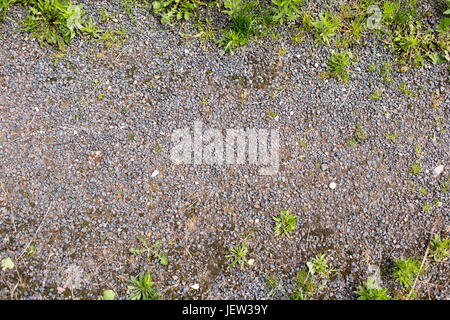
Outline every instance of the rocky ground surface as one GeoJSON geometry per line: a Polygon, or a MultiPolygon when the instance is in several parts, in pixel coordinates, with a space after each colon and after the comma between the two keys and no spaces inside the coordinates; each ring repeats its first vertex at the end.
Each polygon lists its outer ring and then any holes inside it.
{"type": "MultiPolygon", "coordinates": [[[[271,298],[284,298],[291,289],[295,275],[314,255],[324,252],[335,272],[316,298],[328,299],[354,299],[357,287],[367,278],[370,265],[381,267],[383,286],[400,291],[390,276],[393,258],[414,257],[421,261],[432,231],[448,237],[450,231],[448,195],[441,186],[448,181],[449,148],[448,121],[450,98],[447,66],[426,64],[423,69],[400,73],[393,71],[391,83],[385,83],[379,73],[367,71],[372,60],[379,71],[382,61],[395,61],[388,49],[378,45],[374,54],[371,37],[352,52],[358,57],[347,84],[320,77],[332,48],[315,46],[310,35],[297,45],[291,43],[292,30],[281,28],[279,40],[268,37],[238,50],[234,56],[222,55],[213,43],[201,46],[197,40],[182,38],[178,29],[161,25],[156,17],[138,9],[132,21],[115,1],[80,1],[96,20],[102,7],[117,14],[118,23],[111,21],[99,27],[123,26],[129,39],[106,46],[100,41],[77,37],[63,56],[50,48],[42,49],[27,33],[18,32],[18,22],[25,12],[18,6],[13,7],[0,32],[0,258],[11,257],[16,268],[0,272],[0,298],[31,299],[96,299],[104,289],[113,289],[119,298],[126,299],[129,277],[149,270],[163,299],[264,299],[270,294],[264,275],[276,276],[283,281],[283,289],[271,298]],[[175,165],[170,161],[171,135],[176,128],[193,127],[194,121],[201,121],[205,127],[224,129],[236,128],[263,128],[280,130],[280,170],[275,176],[263,176],[255,165],[175,165]],[[289,238],[274,237],[272,217],[285,208],[299,216],[298,227],[289,238]],[[168,265],[130,253],[129,248],[139,246],[136,234],[146,237],[150,245],[161,239],[168,265]],[[228,268],[227,251],[248,236],[249,258],[254,264],[228,268]],[[411,164],[419,159],[423,167],[419,174],[411,174],[411,164]],[[397,88],[404,82],[412,94],[407,96],[397,88]],[[379,101],[369,98],[376,88],[382,93],[379,101]],[[422,203],[436,203],[429,212],[421,209],[422,203]],[[441,164],[445,170],[435,177],[432,171],[441,164]],[[355,130],[363,135],[354,144],[355,130]]],[[[449,261],[427,264],[427,271],[417,285],[420,299],[449,299],[449,261]]]]}

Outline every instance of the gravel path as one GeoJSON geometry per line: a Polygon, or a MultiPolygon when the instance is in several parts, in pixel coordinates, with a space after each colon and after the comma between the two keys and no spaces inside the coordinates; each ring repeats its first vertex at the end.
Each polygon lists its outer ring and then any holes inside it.
{"type": "MultiPolygon", "coordinates": [[[[448,237],[450,232],[448,195],[440,186],[448,180],[450,92],[446,65],[434,66],[427,63],[425,68],[404,73],[392,72],[392,83],[385,84],[378,73],[366,71],[373,58],[376,66],[394,58],[385,47],[378,46],[374,57],[371,37],[352,52],[358,57],[347,84],[321,78],[331,47],[315,47],[310,34],[297,46],[290,42],[292,31],[280,30],[281,40],[267,38],[238,50],[234,56],[222,55],[212,43],[202,48],[197,41],[181,38],[177,28],[169,28],[137,9],[134,22],[121,12],[116,1],[81,1],[90,16],[98,18],[98,8],[119,13],[118,19],[128,34],[128,40],[105,47],[100,41],[77,37],[65,55],[58,58],[50,48],[42,49],[28,34],[17,32],[17,22],[25,14],[18,5],[12,8],[0,31],[0,258],[11,257],[17,269],[0,272],[0,298],[31,299],[96,299],[104,289],[113,289],[122,300],[127,297],[128,278],[149,270],[164,299],[264,299],[269,293],[264,274],[280,277],[288,293],[296,273],[315,255],[324,251],[335,271],[319,299],[355,299],[354,291],[367,277],[370,264],[381,266],[383,285],[398,291],[390,276],[393,258],[410,257],[422,259],[432,229],[448,237]],[[196,120],[211,128],[271,128],[280,130],[280,170],[275,176],[261,176],[257,166],[174,165],[170,160],[172,131],[192,126],[196,120]],[[130,254],[129,248],[139,246],[136,235],[146,236],[150,244],[160,239],[169,261],[168,266],[130,254]],[[298,227],[289,238],[273,237],[273,217],[282,209],[289,209],[299,217],[298,227]],[[228,269],[227,249],[240,243],[249,231],[248,256],[255,264],[228,269]],[[418,175],[410,173],[411,164],[420,158],[422,169],[418,175]],[[423,202],[439,201],[428,213],[421,209],[423,202]],[[365,138],[350,144],[359,125],[365,138]],[[409,97],[397,90],[402,82],[414,94],[409,97]],[[381,91],[381,100],[369,99],[375,88],[381,91]],[[437,178],[431,172],[439,165],[446,166],[437,178]]],[[[449,299],[449,262],[428,264],[427,275],[417,284],[422,298],[449,299]]],[[[284,298],[283,291],[272,298],[284,298]]]]}

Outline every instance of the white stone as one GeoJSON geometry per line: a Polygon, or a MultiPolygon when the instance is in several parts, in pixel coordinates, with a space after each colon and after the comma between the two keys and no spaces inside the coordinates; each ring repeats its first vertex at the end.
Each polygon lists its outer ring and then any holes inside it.
{"type": "Polygon", "coordinates": [[[434,168],[432,172],[433,176],[438,176],[443,172],[444,168],[444,166],[442,165],[437,166],[436,168],[434,168]]]}
{"type": "Polygon", "coordinates": [[[334,189],[338,186],[337,185],[335,182],[331,182],[329,185],[329,188],[333,190],[334,189]]]}
{"type": "Polygon", "coordinates": [[[160,173],[158,172],[160,171],[157,170],[153,171],[153,172],[151,176],[151,177],[155,177],[160,173]]]}
{"type": "Polygon", "coordinates": [[[199,290],[200,287],[199,284],[196,283],[196,284],[191,285],[191,288],[194,290],[199,290]]]}

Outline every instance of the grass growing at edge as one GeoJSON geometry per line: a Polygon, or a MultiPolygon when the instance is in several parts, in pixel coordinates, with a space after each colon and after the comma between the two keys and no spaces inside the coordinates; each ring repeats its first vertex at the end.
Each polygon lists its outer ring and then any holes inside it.
{"type": "Polygon", "coordinates": [[[73,5],[70,1],[62,0],[31,0],[26,2],[28,6],[28,10],[27,15],[23,22],[24,26],[24,31],[29,32],[36,38],[42,47],[48,44],[57,45],[60,50],[74,38],[77,33],[81,33],[84,29],[83,20],[84,11],[82,9],[81,5],[73,5]]]}
{"type": "Polygon", "coordinates": [[[224,3],[226,10],[224,12],[228,13],[230,17],[230,26],[224,33],[221,38],[217,42],[219,46],[224,48],[223,53],[229,52],[232,56],[236,49],[248,43],[248,41],[258,34],[256,28],[257,20],[255,15],[253,12],[253,3],[248,3],[244,5],[240,5],[240,1],[225,1],[224,3]]]}
{"type": "Polygon", "coordinates": [[[315,40],[316,45],[320,44],[324,44],[329,45],[331,39],[335,36],[335,32],[338,26],[338,22],[334,21],[330,16],[328,11],[323,14],[322,11],[319,15],[319,18],[315,19],[311,24],[313,28],[314,32],[315,40]]]}

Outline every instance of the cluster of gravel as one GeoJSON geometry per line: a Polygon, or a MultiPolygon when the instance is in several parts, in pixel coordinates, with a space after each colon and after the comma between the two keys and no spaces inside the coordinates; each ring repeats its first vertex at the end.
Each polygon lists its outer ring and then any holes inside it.
{"type": "MultiPolygon", "coordinates": [[[[347,84],[320,77],[332,48],[315,46],[309,35],[298,46],[289,42],[293,31],[280,29],[281,40],[264,39],[238,50],[234,56],[222,55],[213,43],[202,48],[197,40],[181,38],[177,29],[161,25],[156,17],[136,8],[134,20],[121,12],[119,1],[82,1],[86,14],[97,19],[101,8],[117,13],[118,24],[111,21],[99,28],[122,26],[128,33],[128,40],[106,46],[100,41],[77,37],[62,58],[55,57],[51,48],[42,49],[27,33],[15,32],[24,10],[14,5],[0,31],[0,259],[10,257],[18,268],[0,272],[0,298],[41,299],[96,299],[104,289],[113,289],[121,299],[127,298],[128,277],[149,270],[163,298],[260,299],[269,295],[265,274],[282,279],[285,293],[289,292],[296,274],[315,255],[324,251],[334,272],[329,283],[319,294],[323,299],[353,299],[354,292],[367,276],[370,265],[381,267],[383,285],[398,291],[390,276],[393,258],[410,257],[422,259],[432,230],[450,236],[448,193],[443,193],[441,184],[449,180],[448,118],[450,101],[447,65],[431,66],[403,73],[392,72],[392,82],[384,83],[379,73],[366,70],[372,60],[379,71],[382,61],[395,62],[388,49],[378,45],[374,56],[370,35],[353,52],[357,57],[347,84]],[[170,160],[171,134],[177,128],[192,127],[195,120],[210,128],[272,128],[280,130],[280,170],[275,176],[261,176],[257,166],[174,165],[170,160]],[[162,239],[162,248],[168,258],[169,266],[131,254],[128,248],[140,246],[135,235],[146,236],[150,244],[162,239]],[[299,216],[298,227],[289,238],[274,238],[272,217],[285,208],[299,216]],[[238,244],[250,233],[248,244],[251,266],[228,268],[227,249],[238,244]],[[357,124],[361,125],[365,138],[350,146],[357,124]],[[410,165],[419,158],[423,169],[419,175],[410,174],[410,165]],[[438,199],[439,203],[426,213],[420,205],[438,199]],[[397,90],[402,82],[415,95],[408,97],[397,90]],[[376,88],[382,93],[380,101],[368,98],[376,88]],[[445,171],[436,177],[431,172],[440,164],[445,171]],[[268,119],[267,112],[275,112],[275,119],[268,119]],[[426,196],[418,192],[420,186],[427,190],[426,196]],[[278,55],[278,48],[285,48],[286,54],[278,55]],[[393,141],[386,135],[396,133],[393,141]]],[[[449,263],[429,263],[423,281],[418,284],[420,298],[449,299],[449,263]]],[[[325,7],[325,1],[312,4],[316,12],[325,7]]],[[[286,297],[281,292],[273,298],[286,297]]]]}

